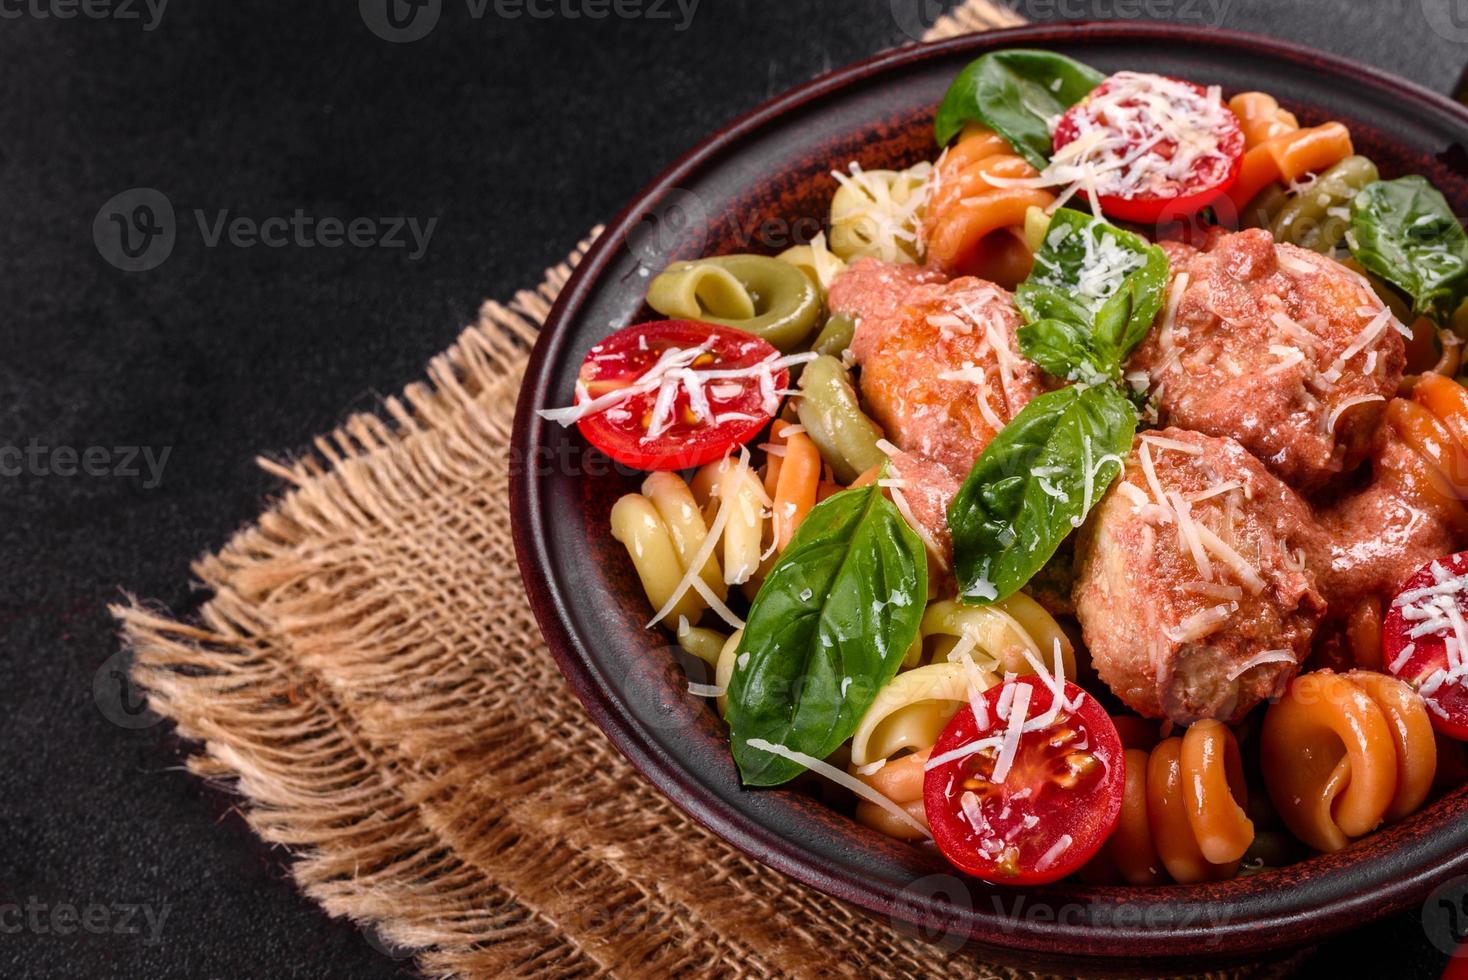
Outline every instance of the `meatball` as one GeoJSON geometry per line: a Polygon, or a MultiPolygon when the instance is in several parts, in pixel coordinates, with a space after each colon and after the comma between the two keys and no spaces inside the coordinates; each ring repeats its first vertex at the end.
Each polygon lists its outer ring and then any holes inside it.
{"type": "Polygon", "coordinates": [[[1015,334],[1021,323],[1008,290],[971,276],[944,282],[925,281],[932,276],[874,261],[857,262],[833,283],[830,293],[833,308],[858,317],[850,351],[861,368],[860,388],[868,409],[897,447],[941,463],[955,476],[964,477],[992,437],[1030,400],[1043,391],[1041,369],[1019,355],[1015,334]]]}
{"type": "Polygon", "coordinates": [[[916,454],[897,452],[892,455],[891,470],[895,491],[899,492],[910,519],[942,568],[951,567],[952,540],[946,514],[948,506],[959,489],[960,479],[941,463],[916,454]]]}
{"type": "Polygon", "coordinates": [[[1461,512],[1433,505],[1432,497],[1401,483],[1400,473],[1411,470],[1407,459],[1413,451],[1399,440],[1388,426],[1383,426],[1374,480],[1362,490],[1342,498],[1317,513],[1320,529],[1307,549],[1308,560],[1329,603],[1332,618],[1347,618],[1361,600],[1373,597],[1388,598],[1396,594],[1411,575],[1428,562],[1460,550],[1466,538],[1461,512]]]}
{"type": "Polygon", "coordinates": [[[860,258],[831,283],[828,292],[828,304],[832,312],[850,316],[859,323],[866,318],[881,320],[892,317],[914,286],[945,282],[948,277],[940,271],[913,264],[884,262],[874,258],[860,258]]]}
{"type": "Polygon", "coordinates": [[[1316,490],[1336,474],[1353,469],[1366,457],[1387,399],[1394,394],[1406,363],[1401,327],[1362,277],[1329,258],[1289,244],[1276,244],[1267,231],[1257,229],[1212,237],[1202,252],[1177,243],[1166,244],[1173,274],[1167,304],[1156,327],[1138,348],[1128,365],[1134,381],[1144,373],[1163,423],[1236,440],[1288,484],[1304,493],[1316,490]]]}
{"type": "Polygon", "coordinates": [[[1234,440],[1175,429],[1140,435],[1122,476],[1097,507],[1077,540],[1076,612],[1098,673],[1117,695],[1140,714],[1186,724],[1206,717],[1234,722],[1294,676],[1326,607],[1306,564],[1304,545],[1315,527],[1307,505],[1234,440]]]}

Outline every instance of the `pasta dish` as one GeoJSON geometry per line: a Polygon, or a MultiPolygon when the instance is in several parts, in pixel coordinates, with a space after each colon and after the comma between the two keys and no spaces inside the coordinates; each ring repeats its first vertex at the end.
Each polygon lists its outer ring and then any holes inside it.
{"type": "Polygon", "coordinates": [[[1215,881],[1341,849],[1468,778],[1468,388],[1456,381],[1468,319],[1468,238],[1443,195],[1420,176],[1380,174],[1339,120],[1306,127],[1273,97],[1131,70],[1109,75],[1049,51],[1007,50],[983,55],[956,78],[936,112],[933,159],[896,171],[834,159],[826,230],[779,255],[737,254],[683,259],[649,277],[646,302],[660,316],[612,333],[587,352],[570,406],[540,412],[646,478],[610,508],[610,527],[647,594],[650,628],[666,630],[712,673],[689,692],[714,702],[747,789],[826,780],[827,798],[876,831],[938,851],[959,870],[994,883],[1026,885],[1068,878],[1134,885],[1215,881]]]}

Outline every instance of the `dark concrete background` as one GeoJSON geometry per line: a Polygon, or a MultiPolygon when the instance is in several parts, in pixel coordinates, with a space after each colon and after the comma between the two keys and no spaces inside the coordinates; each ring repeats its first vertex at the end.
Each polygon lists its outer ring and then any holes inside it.
{"type": "MultiPolygon", "coordinates": [[[[32,460],[0,481],[0,972],[4,977],[391,977],[408,971],[347,923],[331,920],[292,890],[281,855],[247,832],[229,797],[180,771],[180,747],[165,724],[137,728],[116,679],[118,645],[103,606],[126,590],[184,611],[194,606],[189,560],[222,542],[280,487],[251,463],[256,452],[290,453],[344,416],[411,381],[472,317],[479,302],[528,285],[666,164],[728,118],[813,75],[905,40],[904,32],[943,5],[916,0],[703,0],[684,31],[673,20],[536,18],[468,17],[465,0],[446,0],[441,23],[417,44],[387,43],[369,30],[355,2],[170,3],[156,20],[141,0],[89,0],[106,17],[62,17],[67,0],[0,0],[0,448],[89,449],[93,475],[60,475],[32,460]],[[315,216],[438,219],[422,257],[401,248],[209,246],[190,218],[194,209],[260,219],[300,210],[315,216]],[[124,273],[103,259],[92,232],[102,202],[136,187],[160,191],[179,214],[177,244],[167,261],[148,272],[124,273]],[[129,446],[167,455],[158,479],[125,475],[129,446]],[[66,906],[102,909],[68,935],[66,906]]],[[[1468,8],[1461,0],[1345,3],[1238,0],[1037,0],[1020,8],[1039,19],[1127,14],[1185,17],[1302,40],[1369,61],[1446,92],[1468,58],[1468,8]]],[[[1313,971],[1432,976],[1443,966],[1414,912],[1346,936],[1311,960],[1313,971]]]]}

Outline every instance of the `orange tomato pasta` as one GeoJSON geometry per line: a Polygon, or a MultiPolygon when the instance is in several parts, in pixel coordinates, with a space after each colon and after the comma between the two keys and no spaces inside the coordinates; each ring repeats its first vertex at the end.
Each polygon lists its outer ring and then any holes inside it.
{"type": "Polygon", "coordinates": [[[1266,711],[1260,741],[1262,774],[1272,802],[1289,830],[1307,845],[1321,851],[1336,851],[1388,820],[1399,819],[1419,807],[1431,788],[1436,766],[1436,748],[1426,707],[1410,686],[1386,675],[1355,671],[1342,675],[1323,669],[1294,678],[1284,696],[1266,711]]]}
{"type": "Polygon", "coordinates": [[[1012,150],[1002,137],[976,124],[969,124],[938,164],[929,193],[924,222],[927,262],[954,275],[972,274],[1011,288],[1028,274],[1032,259],[1021,232],[1028,207],[1050,207],[1056,197],[1043,189],[1002,185],[1008,180],[1038,178],[1037,170],[1012,150]]]}
{"type": "Polygon", "coordinates": [[[1210,719],[1196,723],[1182,735],[1164,739],[1149,750],[1143,746],[1151,734],[1140,719],[1120,718],[1118,728],[1125,740],[1126,778],[1120,823],[1105,848],[1106,869],[1128,884],[1194,883],[1234,877],[1242,857],[1254,840],[1254,826],[1243,810],[1248,798],[1237,741],[1228,727],[1210,719]]]}

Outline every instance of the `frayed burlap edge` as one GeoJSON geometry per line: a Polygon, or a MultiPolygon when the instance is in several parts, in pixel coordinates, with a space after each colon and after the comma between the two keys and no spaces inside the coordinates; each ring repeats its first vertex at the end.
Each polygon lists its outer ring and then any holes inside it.
{"type": "MultiPolygon", "coordinates": [[[[286,849],[296,885],[330,914],[359,923],[386,952],[412,951],[423,974],[438,977],[565,976],[1020,976],[949,954],[764,868],[693,823],[639,777],[587,720],[553,666],[522,594],[510,538],[506,487],[510,428],[525,359],[550,306],[590,239],[534,289],[520,292],[508,306],[488,301],[454,346],[431,362],[427,379],[315,441],[312,452],[295,461],[259,461],[291,488],[254,523],[192,569],[211,597],[188,623],[133,600],[112,608],[151,707],[201,748],[187,760],[189,770],[240,795],[245,820],[262,839],[286,849]]],[[[939,20],[930,38],[1024,22],[1012,11],[979,0],[939,20]]]]}

